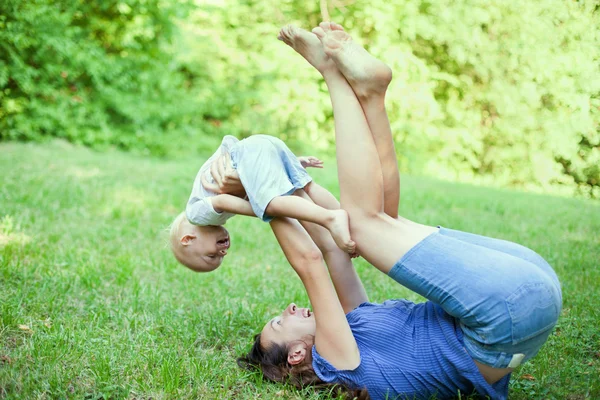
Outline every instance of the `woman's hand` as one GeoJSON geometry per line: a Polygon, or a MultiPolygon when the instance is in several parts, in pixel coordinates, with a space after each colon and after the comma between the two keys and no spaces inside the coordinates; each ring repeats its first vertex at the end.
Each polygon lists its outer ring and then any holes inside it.
{"type": "Polygon", "coordinates": [[[315,168],[323,168],[323,161],[313,156],[299,156],[301,157],[297,157],[303,167],[306,168],[310,167],[315,168]]]}
{"type": "Polygon", "coordinates": [[[221,194],[228,194],[243,198],[247,196],[238,174],[231,164],[231,159],[228,153],[224,153],[217,158],[212,164],[210,170],[214,183],[210,182],[203,176],[202,179],[202,184],[205,189],[221,194]]]}

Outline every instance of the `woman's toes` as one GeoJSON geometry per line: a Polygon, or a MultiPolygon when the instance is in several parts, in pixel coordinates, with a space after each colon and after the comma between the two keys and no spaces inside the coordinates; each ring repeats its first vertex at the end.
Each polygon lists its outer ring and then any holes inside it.
{"type": "Polygon", "coordinates": [[[319,26],[326,32],[331,31],[331,23],[327,21],[324,21],[319,24],[319,26]]]}
{"type": "Polygon", "coordinates": [[[282,41],[289,41],[289,25],[287,25],[281,28],[277,38],[282,41]]]}
{"type": "Polygon", "coordinates": [[[336,23],[332,22],[330,24],[331,29],[334,30],[344,31],[344,28],[340,25],[336,23]]]}
{"type": "Polygon", "coordinates": [[[325,34],[326,34],[324,30],[319,26],[312,29],[312,31],[317,37],[321,39],[324,38],[325,34]]]}

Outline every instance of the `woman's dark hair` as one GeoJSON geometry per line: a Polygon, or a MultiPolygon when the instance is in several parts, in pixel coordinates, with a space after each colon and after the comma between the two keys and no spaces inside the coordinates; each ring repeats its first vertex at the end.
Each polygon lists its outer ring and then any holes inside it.
{"type": "Polygon", "coordinates": [[[310,385],[318,389],[331,390],[335,397],[365,400],[369,398],[366,390],[350,390],[340,385],[334,385],[323,382],[316,374],[310,364],[290,365],[287,360],[288,354],[288,350],[286,346],[273,343],[267,350],[262,347],[260,342],[261,334],[254,335],[254,342],[250,351],[244,356],[238,358],[237,363],[241,368],[251,370],[260,370],[265,378],[272,381],[282,383],[289,383],[300,389],[310,385]]]}

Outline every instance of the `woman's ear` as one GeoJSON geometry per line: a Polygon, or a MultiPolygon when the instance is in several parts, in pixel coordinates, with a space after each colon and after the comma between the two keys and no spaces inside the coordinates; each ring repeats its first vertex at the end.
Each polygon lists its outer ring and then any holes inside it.
{"type": "Polygon", "coordinates": [[[297,365],[301,363],[306,358],[307,347],[306,343],[302,342],[296,342],[289,347],[287,360],[290,365],[297,365]]]}

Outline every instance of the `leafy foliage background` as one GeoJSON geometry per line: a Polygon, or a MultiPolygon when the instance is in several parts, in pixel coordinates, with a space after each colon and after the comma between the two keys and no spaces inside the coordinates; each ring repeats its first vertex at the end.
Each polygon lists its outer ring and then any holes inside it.
{"type": "Polygon", "coordinates": [[[57,137],[99,148],[110,146],[162,156],[175,156],[185,152],[209,151],[225,133],[241,137],[256,133],[276,134],[294,147],[324,152],[332,151],[332,115],[327,93],[317,73],[290,49],[275,39],[279,27],[290,22],[311,29],[326,14],[341,24],[372,53],[391,65],[395,76],[386,99],[403,171],[460,180],[600,198],[600,5],[599,1],[406,0],[391,2],[258,0],[107,0],[90,2],[81,0],[5,0],[0,3],[0,140],[40,140],[57,137]]]}

